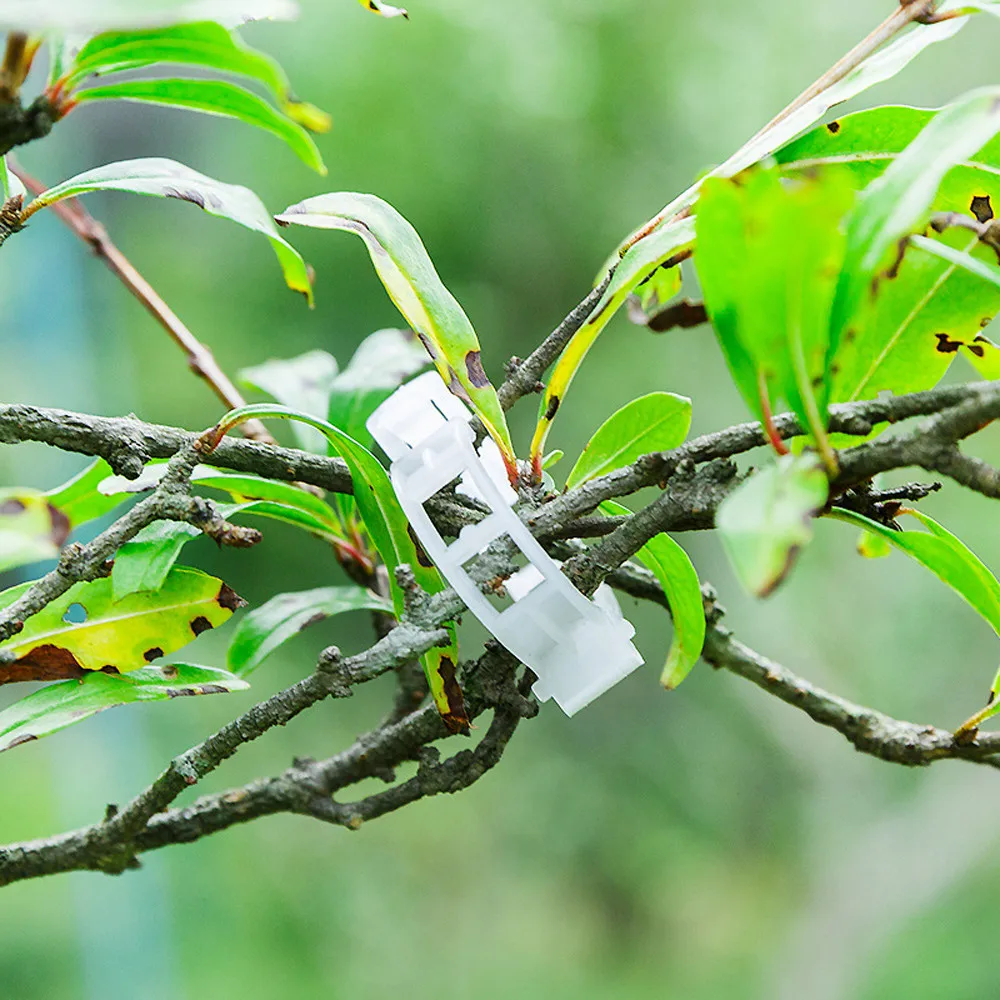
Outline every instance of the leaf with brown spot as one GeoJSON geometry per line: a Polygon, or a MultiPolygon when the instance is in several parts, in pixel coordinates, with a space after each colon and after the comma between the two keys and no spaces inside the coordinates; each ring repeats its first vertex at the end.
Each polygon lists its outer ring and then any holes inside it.
{"type": "Polygon", "coordinates": [[[34,490],[16,488],[12,489],[0,489],[0,572],[32,563],[56,558],[70,531],[70,523],[65,514],[51,503],[46,495],[34,490]]]}
{"type": "Polygon", "coordinates": [[[278,233],[272,218],[256,194],[247,188],[218,181],[170,159],[160,158],[143,158],[112,163],[80,174],[38,195],[24,210],[24,220],[41,209],[60,201],[96,191],[114,190],[149,196],[180,198],[197,204],[210,214],[227,219],[267,237],[278,259],[289,287],[303,294],[312,304],[312,290],[305,264],[298,252],[278,233]]]}
{"type": "MultiPolygon", "coordinates": [[[[146,652],[155,647],[170,655],[195,639],[194,621],[198,623],[198,631],[222,625],[242,602],[222,581],[194,569],[174,568],[158,592],[131,594],[115,603],[110,578],[73,585],[64,595],[24,622],[24,628],[15,636],[0,645],[0,653],[9,661],[0,668],[0,683],[12,680],[47,679],[56,676],[79,676],[69,671],[99,671],[109,666],[123,674],[147,666],[146,652]],[[72,606],[81,605],[87,614],[84,621],[64,620],[72,606]]],[[[23,584],[0,593],[0,607],[7,607],[21,596],[30,584],[23,584]]]]}
{"type": "Polygon", "coordinates": [[[467,401],[500,449],[511,478],[517,475],[513,448],[503,411],[495,390],[488,380],[477,386],[466,368],[467,355],[480,350],[479,340],[466,313],[441,280],[416,230],[401,214],[380,198],[367,194],[339,192],[313,197],[291,206],[276,218],[279,223],[352,232],[364,241],[375,269],[389,296],[415,332],[427,338],[433,344],[435,368],[454,393],[467,401]]]}
{"type": "MultiPolygon", "coordinates": [[[[840,371],[833,380],[832,401],[841,402],[875,397],[884,390],[899,394],[930,388],[944,375],[956,354],[938,352],[936,333],[946,330],[951,340],[971,344],[983,321],[1000,311],[1000,289],[986,285],[942,255],[948,251],[969,251],[973,259],[985,263],[995,256],[988,247],[977,245],[975,234],[953,228],[933,240],[943,253],[938,259],[914,251],[912,240],[893,281],[877,281],[877,295],[849,321],[836,348],[840,371]]],[[[903,107],[882,107],[843,117],[841,133],[835,137],[821,126],[776,153],[783,174],[790,177],[835,173],[848,178],[857,189],[872,187],[904,155],[925,129],[955,109],[939,112],[903,107]]],[[[874,265],[876,276],[898,256],[896,238],[920,228],[930,212],[968,214],[976,208],[983,212],[1000,194],[1000,138],[985,139],[993,125],[988,122],[975,139],[959,122],[961,141],[982,145],[948,168],[946,155],[940,158],[932,172],[922,160],[914,169],[920,184],[905,186],[908,193],[922,192],[911,210],[893,196],[885,201],[882,211],[909,216],[902,229],[894,222],[882,244],[885,254],[874,265]]],[[[928,134],[914,154],[933,156],[939,152],[935,136],[928,134]]]]}
{"type": "Polygon", "coordinates": [[[468,735],[471,729],[464,701],[464,697],[456,676],[456,665],[448,655],[440,655],[435,672],[436,680],[435,686],[442,692],[448,707],[446,712],[442,712],[442,718],[449,731],[454,734],[468,735]]]}
{"type": "Polygon", "coordinates": [[[102,673],[88,673],[80,679],[50,685],[16,702],[0,712],[0,752],[51,734],[108,708],[131,703],[167,700],[183,695],[217,694],[248,689],[247,683],[229,672],[216,668],[184,664],[173,664],[162,668],[142,667],[125,676],[102,673]]]}

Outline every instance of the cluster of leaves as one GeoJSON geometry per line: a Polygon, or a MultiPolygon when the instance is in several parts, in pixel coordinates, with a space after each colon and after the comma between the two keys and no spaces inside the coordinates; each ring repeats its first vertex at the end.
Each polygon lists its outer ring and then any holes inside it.
{"type": "MultiPolygon", "coordinates": [[[[603,292],[549,375],[529,455],[536,478],[561,455],[542,456],[556,416],[588,351],[623,304],[654,329],[669,327],[683,284],[681,262],[692,259],[710,320],[736,385],[780,452],[775,462],[748,477],[719,510],[717,526],[739,579],[760,597],[781,584],[819,515],[833,516],[910,555],[937,574],[1000,631],[1000,586],[986,566],[942,526],[913,511],[926,531],[901,531],[838,507],[829,487],[837,472],[837,440],[827,432],[829,404],[930,388],[961,354],[987,379],[1000,374],[1000,353],[981,331],[1000,310],[1000,236],[993,226],[1000,170],[1000,89],[980,90],[939,111],[885,106],[817,125],[832,107],[896,73],[927,46],[955,35],[967,16],[915,27],[758,136],[678,198],[601,269],[603,292]],[[806,448],[791,456],[772,427],[773,407],[785,402],[808,431],[806,448]]],[[[392,571],[406,563],[429,594],[445,587],[439,573],[423,561],[363,423],[389,392],[430,360],[453,392],[468,403],[499,448],[512,484],[522,475],[497,393],[483,369],[479,342],[469,318],[441,280],[415,230],[396,210],[371,194],[331,193],[307,199],[272,217],[253,191],[209,178],[169,159],[139,159],[91,169],[46,191],[20,210],[20,224],[45,207],[95,190],[115,190],[183,200],[268,237],[290,287],[313,299],[308,269],[275,225],[347,230],[364,239],[377,274],[413,332],[381,331],[368,339],[343,371],[322,351],[246,370],[244,381],[277,401],[234,410],[218,426],[219,437],[252,417],[291,419],[301,448],[343,458],[352,476],[355,496],[328,502],[296,486],[199,467],[192,482],[228,494],[222,517],[261,516],[293,523],[327,544],[367,585],[280,595],[243,618],[230,646],[228,672],[184,664],[148,666],[229,617],[239,602],[222,582],[176,565],[182,547],[200,532],[189,524],[154,524],[120,549],[109,579],[76,586],[0,647],[0,680],[78,678],[45,688],[0,714],[0,749],[53,730],[112,704],[237,688],[275,647],[317,617],[363,608],[401,616],[405,603],[392,571]],[[381,592],[377,564],[387,569],[387,592],[381,592]]],[[[295,97],[276,62],[242,44],[224,15],[195,23],[145,10],[139,19],[112,4],[106,23],[65,21],[85,36],[72,43],[47,35],[53,54],[44,96],[56,119],[94,100],[144,101],[232,117],[279,136],[310,168],[325,171],[310,132],[327,128],[327,116],[295,97]],[[198,70],[193,78],[130,77],[94,86],[91,79],[169,64],[198,70]],[[246,80],[265,88],[271,102],[245,88],[246,80]]],[[[17,489],[0,495],[0,570],[53,557],[78,526],[108,514],[131,491],[153,487],[163,467],[151,467],[137,485],[124,484],[98,462],[75,481],[49,494],[17,489]]],[[[598,429],[564,481],[566,490],[683,442],[691,424],[691,402],[659,391],[628,403],[598,429]]],[[[662,679],[670,689],[682,681],[701,654],[706,628],[698,576],[683,548],[661,533],[636,555],[660,581],[674,614],[675,634],[662,679]]],[[[449,646],[426,653],[423,663],[432,696],[453,732],[469,724],[454,675],[458,657],[454,626],[449,646]]],[[[42,2],[14,26],[49,31],[58,20],[42,2]]],[[[940,8],[951,14],[1000,13],[1000,5],[984,1],[940,8]]],[[[361,5],[388,18],[407,15],[403,9],[365,0],[361,5]]],[[[23,195],[0,169],[3,200],[23,195]]],[[[0,607],[15,601],[27,584],[0,594],[0,607]]],[[[606,515],[628,515],[629,509],[608,501],[606,515]]],[[[28,66],[41,36],[24,49],[28,66]]]]}

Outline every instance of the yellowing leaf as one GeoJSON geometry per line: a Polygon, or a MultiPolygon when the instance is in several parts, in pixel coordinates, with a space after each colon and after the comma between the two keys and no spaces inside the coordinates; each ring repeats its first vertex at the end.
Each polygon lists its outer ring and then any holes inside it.
{"type": "Polygon", "coordinates": [[[364,240],[377,273],[391,298],[422,341],[443,380],[456,395],[468,402],[500,449],[513,482],[517,474],[512,443],[496,392],[483,369],[479,341],[468,317],[440,279],[415,229],[394,208],[373,195],[341,192],[317,196],[289,207],[275,219],[282,225],[292,224],[353,232],[364,240]]]}
{"type": "Polygon", "coordinates": [[[612,279],[590,316],[569,342],[555,366],[546,388],[541,407],[541,413],[531,445],[531,461],[539,472],[547,437],[567,390],[587,354],[610,320],[629,296],[647,277],[666,264],[675,265],[694,240],[694,220],[686,218],[666,226],[634,245],[619,262],[612,279]]]}
{"type": "Polygon", "coordinates": [[[20,566],[57,557],[61,546],[69,535],[70,523],[66,516],[50,502],[45,494],[30,489],[1,489],[0,494],[0,572],[20,566]]]}
{"type": "MultiPolygon", "coordinates": [[[[185,646],[204,631],[222,624],[245,602],[220,580],[195,569],[173,568],[159,592],[131,594],[116,603],[113,599],[112,581],[108,578],[76,584],[37,614],[27,619],[21,632],[0,645],[0,682],[61,679],[82,676],[88,671],[130,672],[185,646]]],[[[31,584],[23,584],[0,593],[0,607],[7,607],[20,597],[31,584]]]]}
{"type": "Polygon", "coordinates": [[[408,18],[408,14],[407,10],[385,3],[380,0],[359,0],[362,6],[371,11],[385,17],[399,17],[408,18]]]}

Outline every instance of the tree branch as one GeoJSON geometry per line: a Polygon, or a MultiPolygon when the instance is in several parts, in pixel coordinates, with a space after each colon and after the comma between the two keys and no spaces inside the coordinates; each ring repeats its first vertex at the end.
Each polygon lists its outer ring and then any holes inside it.
{"type": "MultiPolygon", "coordinates": [[[[95,219],[76,198],[54,203],[50,209],[74,234],[82,240],[147,310],[185,354],[191,371],[206,382],[221,402],[230,410],[245,406],[246,400],[217,363],[210,349],[200,342],[112,241],[103,225],[95,219]]],[[[270,444],[277,443],[260,421],[250,420],[241,424],[241,433],[248,438],[270,444]]],[[[46,186],[23,170],[18,163],[10,163],[9,168],[32,194],[36,196],[46,190],[46,186]]]]}
{"type": "MultiPolygon", "coordinates": [[[[512,687],[515,664],[505,652],[491,648],[464,678],[473,716],[491,708],[495,718],[479,747],[442,762],[427,746],[446,735],[433,704],[382,725],[344,752],[321,762],[300,762],[281,775],[200,800],[186,808],[170,808],[177,795],[219,766],[242,746],[327,697],[347,694],[350,687],[409,661],[448,637],[439,627],[462,612],[464,603],[449,589],[431,597],[416,595],[402,623],[366,652],[343,661],[330,650],[311,676],[259,705],[173,761],[162,775],[122,810],[81,831],[0,850],[0,883],[73,869],[125,870],[142,851],[197,839],[240,822],[276,812],[293,812],[352,828],[425,796],[464,789],[497,763],[519,720],[535,711],[526,694],[533,677],[526,671],[519,689],[512,687]],[[335,794],[373,775],[392,782],[396,765],[415,758],[421,763],[416,777],[352,803],[335,802],[335,794]]],[[[529,510],[524,517],[534,532],[556,548],[570,548],[566,571],[586,593],[605,578],[632,593],[666,603],[656,580],[624,562],[660,530],[710,527],[716,507],[739,479],[731,458],[764,443],[760,427],[750,424],[694,439],[674,451],[653,455],[529,510]],[[581,529],[599,535],[599,518],[587,518],[598,502],[657,482],[662,495],[638,514],[616,522],[599,543],[584,551],[580,542],[556,541],[582,516],[581,529]]],[[[198,436],[134,420],[93,417],[31,407],[1,406],[0,441],[39,440],[72,450],[114,457],[120,470],[136,475],[146,459],[176,453],[160,489],[46,577],[0,617],[0,633],[79,579],[101,572],[118,545],[145,524],[165,516],[189,519],[186,477],[202,457],[194,446],[198,436]]],[[[844,486],[877,472],[913,464],[932,467],[995,495],[996,471],[957,452],[956,443],[1000,415],[1000,383],[984,383],[836,407],[830,421],[836,431],[867,435],[874,423],[932,414],[921,426],[895,437],[872,441],[841,452],[844,486]]],[[[863,752],[898,763],[921,764],[951,758],[990,763],[1000,754],[1000,734],[964,743],[945,731],[897,721],[819,689],[735,641],[717,622],[721,613],[710,600],[706,661],[745,677],[842,734],[863,752]]],[[[249,442],[225,440],[211,457],[213,464],[269,476],[350,488],[345,468],[335,460],[249,442]]],[[[492,546],[475,565],[479,582],[509,576],[515,568],[504,546],[492,546]]],[[[454,529],[484,516],[475,506],[451,495],[442,501],[443,517],[454,529]]],[[[803,433],[791,416],[776,417],[778,432],[787,437],[803,433]]]]}

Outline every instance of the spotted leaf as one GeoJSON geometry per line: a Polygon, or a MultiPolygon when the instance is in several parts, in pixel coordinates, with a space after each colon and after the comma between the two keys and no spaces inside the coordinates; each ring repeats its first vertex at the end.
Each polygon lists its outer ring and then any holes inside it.
{"type": "Polygon", "coordinates": [[[517,470],[506,421],[495,390],[482,367],[480,344],[468,317],[440,279],[416,231],[394,208],[372,194],[332,193],[314,197],[293,205],[276,218],[279,223],[353,232],[364,240],[377,273],[391,298],[422,341],[438,371],[453,393],[468,402],[501,450],[510,477],[516,479],[517,470]]]}
{"type": "Polygon", "coordinates": [[[613,276],[597,305],[566,347],[555,366],[545,390],[539,419],[531,445],[532,462],[539,471],[547,437],[567,391],[587,354],[611,319],[641,283],[660,268],[670,269],[677,266],[690,248],[694,237],[694,221],[688,217],[665,227],[633,246],[618,263],[613,276]]]}
{"type": "Polygon", "coordinates": [[[42,193],[26,207],[23,218],[28,218],[37,211],[59,201],[96,191],[112,190],[188,201],[212,215],[228,219],[267,237],[278,259],[289,287],[305,295],[312,303],[312,290],[305,264],[298,252],[277,233],[274,223],[260,199],[247,188],[218,181],[172,160],[161,158],[143,158],[112,163],[80,174],[42,193]]]}
{"type": "Polygon", "coordinates": [[[398,7],[382,2],[382,0],[359,0],[362,6],[369,10],[382,16],[390,18],[399,17],[408,18],[408,13],[406,9],[398,7]]]}
{"type": "MultiPolygon", "coordinates": [[[[869,303],[865,326],[849,325],[842,335],[833,363],[831,398],[838,402],[873,397],[883,390],[899,394],[924,389],[936,383],[960,353],[982,371],[981,360],[990,353],[989,342],[979,341],[980,332],[1000,310],[1000,292],[943,255],[949,250],[960,251],[985,264],[996,256],[966,231],[953,229],[933,240],[942,249],[935,258],[910,248],[877,282],[875,299],[869,303]],[[980,342],[983,355],[967,347],[980,342]]],[[[838,173],[860,190],[880,177],[933,120],[937,112],[905,107],[884,107],[849,115],[805,135],[776,154],[784,175],[794,177],[838,173]]],[[[986,221],[1000,202],[1000,140],[993,139],[948,170],[933,196],[929,211],[963,214],[986,221]]]]}
{"type": "Polygon", "coordinates": [[[169,700],[184,697],[246,690],[250,685],[227,671],[215,668],[185,664],[171,664],[161,667],[143,667],[125,676],[91,673],[80,679],[48,685],[0,711],[0,752],[47,736],[110,708],[133,703],[169,700]]]}
{"type": "Polygon", "coordinates": [[[31,563],[56,558],[69,533],[70,525],[68,518],[43,493],[27,489],[0,489],[0,572],[31,563]]]}
{"type": "MultiPolygon", "coordinates": [[[[128,673],[186,646],[204,631],[225,623],[245,602],[220,580],[193,569],[174,568],[158,592],[132,594],[115,603],[110,578],[79,583],[24,622],[21,632],[0,645],[0,682],[77,678],[93,671],[128,673]]],[[[8,607],[28,589],[30,582],[0,593],[0,607],[8,607]]]]}

